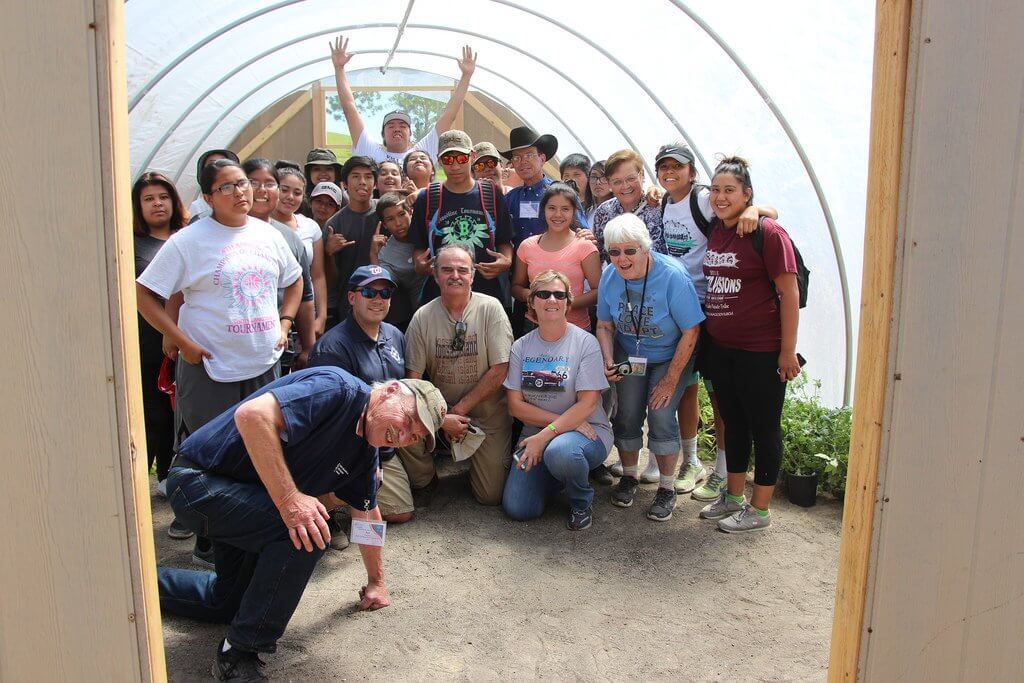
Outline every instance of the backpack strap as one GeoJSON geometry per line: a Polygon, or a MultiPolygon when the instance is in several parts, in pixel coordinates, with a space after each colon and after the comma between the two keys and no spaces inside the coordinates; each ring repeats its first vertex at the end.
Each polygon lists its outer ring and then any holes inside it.
{"type": "Polygon", "coordinates": [[[480,186],[481,207],[488,225],[490,247],[491,251],[496,251],[496,218],[497,214],[496,195],[495,185],[489,179],[481,179],[477,181],[480,186]]]}
{"type": "MultiPolygon", "coordinates": [[[[707,186],[694,183],[689,194],[690,211],[696,225],[703,235],[707,238],[709,237],[712,229],[712,223],[706,219],[700,208],[698,199],[700,191],[707,189],[707,186]]],[[[662,196],[661,207],[661,213],[663,219],[667,207],[671,200],[670,196],[667,192],[662,196]]]]}
{"type": "Polygon", "coordinates": [[[694,184],[691,189],[690,194],[690,208],[693,219],[698,228],[707,239],[710,236],[712,225],[703,214],[699,202],[699,193],[708,187],[700,184],[694,184]]]}
{"type": "Polygon", "coordinates": [[[758,224],[756,230],[750,235],[751,243],[756,252],[763,258],[764,236],[763,225],[764,217],[759,215],[758,220],[758,224]]]}
{"type": "Polygon", "coordinates": [[[433,238],[434,233],[437,232],[437,218],[440,214],[443,194],[441,183],[437,182],[432,182],[428,188],[426,202],[425,220],[426,224],[425,227],[428,244],[428,250],[432,258],[436,255],[434,247],[433,238]],[[431,209],[432,206],[437,206],[436,211],[431,209]]]}

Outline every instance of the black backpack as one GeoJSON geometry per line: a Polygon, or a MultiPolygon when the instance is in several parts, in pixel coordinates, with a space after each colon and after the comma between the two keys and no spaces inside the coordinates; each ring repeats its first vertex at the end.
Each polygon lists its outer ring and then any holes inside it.
{"type": "MultiPolygon", "coordinates": [[[[797,265],[797,280],[799,295],[799,308],[805,308],[807,304],[810,271],[806,266],[804,260],[800,251],[790,236],[797,265]]],[[[763,224],[764,216],[758,219],[758,227],[750,236],[754,248],[758,254],[763,256],[764,237],[763,228],[763,224]]],[[[774,290],[776,286],[772,280],[771,284],[774,290]]]]}
{"type": "MultiPolygon", "coordinates": [[[[698,228],[707,239],[710,236],[712,225],[704,216],[700,208],[698,200],[698,196],[701,190],[708,189],[708,186],[694,183],[689,194],[691,214],[698,228]]],[[[670,201],[670,195],[666,192],[662,198],[661,207],[662,218],[664,218],[665,210],[670,201]]]]}

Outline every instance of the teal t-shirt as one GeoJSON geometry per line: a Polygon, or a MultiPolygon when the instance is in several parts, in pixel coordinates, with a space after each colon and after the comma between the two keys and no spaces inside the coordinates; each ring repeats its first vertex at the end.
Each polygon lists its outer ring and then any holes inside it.
{"type": "Polygon", "coordinates": [[[607,267],[602,275],[598,297],[598,320],[615,323],[616,330],[615,339],[620,348],[630,355],[638,354],[652,362],[663,362],[671,360],[683,331],[700,324],[705,318],[692,281],[678,260],[652,251],[653,261],[642,303],[641,297],[644,286],[644,278],[628,281],[621,277],[613,266],[607,267]],[[639,352],[637,352],[637,322],[639,322],[639,352]]]}

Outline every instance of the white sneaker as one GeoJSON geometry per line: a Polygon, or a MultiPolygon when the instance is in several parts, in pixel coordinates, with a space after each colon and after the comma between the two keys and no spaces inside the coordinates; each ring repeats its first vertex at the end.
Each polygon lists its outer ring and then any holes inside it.
{"type": "Polygon", "coordinates": [[[616,477],[621,477],[623,474],[623,466],[621,460],[617,460],[617,461],[608,467],[609,471],[616,477]]]}
{"type": "Polygon", "coordinates": [[[640,481],[643,483],[658,483],[660,480],[660,472],[656,458],[653,454],[650,455],[646,469],[640,474],[640,481]]]}
{"type": "Polygon", "coordinates": [[[167,487],[166,478],[159,482],[157,488],[157,493],[163,498],[167,499],[167,487]]]}

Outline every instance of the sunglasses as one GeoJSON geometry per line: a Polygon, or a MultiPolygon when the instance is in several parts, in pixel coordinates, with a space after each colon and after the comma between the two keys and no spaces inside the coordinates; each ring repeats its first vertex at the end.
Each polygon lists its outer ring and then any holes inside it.
{"type": "Polygon", "coordinates": [[[394,290],[391,288],[376,289],[371,287],[362,287],[351,291],[359,291],[362,297],[373,300],[378,295],[384,300],[390,299],[394,290]]]}
{"type": "Polygon", "coordinates": [[[455,323],[455,335],[452,339],[451,344],[451,350],[456,351],[462,351],[465,346],[465,340],[468,327],[464,321],[459,321],[455,323]]]}
{"type": "Polygon", "coordinates": [[[559,301],[567,299],[567,293],[564,291],[539,290],[534,293],[534,296],[543,300],[547,300],[553,297],[555,299],[559,301]]]}
{"type": "Polygon", "coordinates": [[[616,248],[610,248],[606,250],[610,257],[617,257],[624,253],[627,256],[634,256],[639,252],[639,248],[627,248],[623,250],[616,248]]]}
{"type": "Polygon", "coordinates": [[[498,163],[496,159],[488,157],[488,158],[478,160],[478,161],[473,164],[474,171],[475,170],[493,169],[497,167],[498,163]]]}
{"type": "Polygon", "coordinates": [[[456,154],[444,154],[439,157],[440,162],[445,165],[464,164],[469,163],[469,155],[462,153],[458,153],[456,154]]]}

